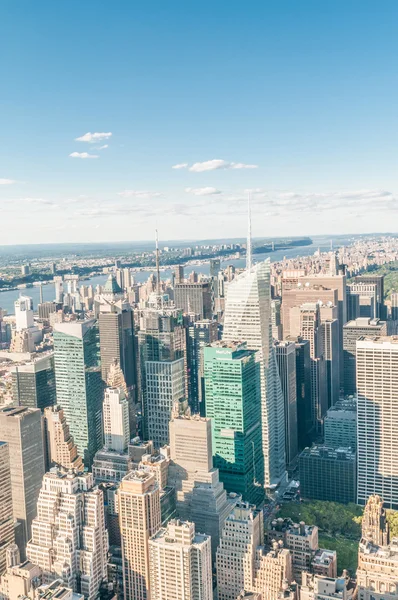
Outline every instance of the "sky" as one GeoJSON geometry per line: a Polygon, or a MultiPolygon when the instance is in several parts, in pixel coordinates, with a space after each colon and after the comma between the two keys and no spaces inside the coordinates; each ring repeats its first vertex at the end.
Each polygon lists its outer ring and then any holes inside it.
{"type": "Polygon", "coordinates": [[[106,1],[2,0],[0,4],[0,244],[63,242],[137,241],[152,239],[158,227],[160,240],[197,239],[245,236],[247,197],[251,195],[253,236],[257,237],[398,231],[397,170],[398,119],[397,102],[398,80],[396,30],[398,7],[396,0],[299,0],[201,0],[120,0],[106,1]]]}

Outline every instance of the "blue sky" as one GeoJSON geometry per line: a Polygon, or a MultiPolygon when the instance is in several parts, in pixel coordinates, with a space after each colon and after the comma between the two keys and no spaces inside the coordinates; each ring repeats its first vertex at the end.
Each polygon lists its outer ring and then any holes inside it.
{"type": "Polygon", "coordinates": [[[111,2],[1,0],[0,13],[0,243],[150,239],[157,225],[162,239],[203,238],[245,235],[247,190],[252,190],[253,235],[258,236],[384,231],[397,230],[397,142],[398,138],[396,26],[398,11],[397,0],[251,1],[157,1],[115,0],[111,2]],[[88,133],[99,133],[98,141],[74,141],[88,133]]]}

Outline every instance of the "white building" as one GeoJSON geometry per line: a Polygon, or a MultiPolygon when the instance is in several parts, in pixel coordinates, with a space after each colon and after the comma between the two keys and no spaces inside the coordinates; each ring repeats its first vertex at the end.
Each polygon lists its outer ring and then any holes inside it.
{"type": "Polygon", "coordinates": [[[216,556],[217,582],[218,600],[236,600],[241,590],[249,590],[253,587],[256,548],[263,544],[263,513],[247,502],[238,502],[225,521],[216,556]]]}
{"type": "Polygon", "coordinates": [[[20,331],[34,326],[33,309],[33,301],[31,297],[25,296],[20,296],[14,303],[15,314],[16,324],[16,330],[20,331]]]}
{"type": "Polygon", "coordinates": [[[122,388],[106,388],[103,406],[104,444],[105,448],[113,450],[117,452],[126,452],[130,438],[129,415],[129,407],[128,400],[124,391],[122,388]]]}
{"type": "Polygon", "coordinates": [[[262,445],[264,460],[265,486],[278,484],[282,480],[286,478],[285,463],[285,436],[284,401],[272,338],[271,305],[270,259],[257,264],[235,277],[228,285],[225,306],[223,340],[229,342],[243,340],[247,342],[247,348],[253,350],[260,350],[261,372],[262,421],[262,445]]]}
{"type": "Polygon", "coordinates": [[[398,509],[398,337],[362,337],[357,342],[357,382],[358,398],[357,402],[358,462],[358,474],[357,497],[358,504],[365,505],[370,495],[377,494],[382,497],[387,508],[398,509]]]}
{"type": "Polygon", "coordinates": [[[195,533],[194,523],[171,520],[166,528],[159,531],[149,542],[150,576],[150,582],[151,600],[175,600],[179,599],[190,600],[213,600],[212,581],[211,544],[209,535],[195,533]]]}
{"type": "Polygon", "coordinates": [[[54,469],[44,475],[37,507],[37,515],[32,524],[32,537],[27,546],[27,555],[30,561],[42,569],[44,583],[61,578],[66,586],[75,591],[80,590],[88,600],[95,599],[101,583],[106,576],[108,537],[105,527],[103,497],[102,492],[93,486],[93,477],[91,473],[76,474],[54,469]]]}

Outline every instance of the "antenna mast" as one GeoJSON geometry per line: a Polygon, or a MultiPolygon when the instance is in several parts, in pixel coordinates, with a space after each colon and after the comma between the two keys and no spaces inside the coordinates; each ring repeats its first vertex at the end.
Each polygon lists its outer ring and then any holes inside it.
{"type": "Polygon", "coordinates": [[[250,270],[252,266],[252,252],[251,229],[251,208],[250,204],[251,196],[249,191],[248,198],[248,232],[247,237],[246,260],[246,270],[250,270]]]}

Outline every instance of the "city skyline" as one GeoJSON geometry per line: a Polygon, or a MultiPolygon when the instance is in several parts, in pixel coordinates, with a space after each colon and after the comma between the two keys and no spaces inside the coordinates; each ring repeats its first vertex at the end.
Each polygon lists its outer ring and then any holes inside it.
{"type": "Polygon", "coordinates": [[[250,11],[238,3],[202,3],[199,8],[176,1],[166,7],[161,3],[137,6],[122,0],[117,9],[96,5],[94,21],[91,2],[78,7],[78,27],[73,10],[58,7],[56,17],[48,0],[21,8],[8,1],[2,7],[2,36],[7,52],[0,65],[8,85],[4,86],[0,156],[0,200],[3,243],[110,241],[123,239],[148,240],[159,223],[169,238],[217,237],[221,220],[224,234],[234,238],[246,234],[242,223],[248,190],[252,190],[253,236],[296,235],[299,217],[301,235],[371,232],[391,229],[391,215],[397,212],[394,139],[397,126],[392,99],[396,83],[393,25],[398,9],[394,2],[383,2],[383,11],[371,3],[339,3],[320,8],[312,1],[276,6],[254,2],[250,11]]]}

